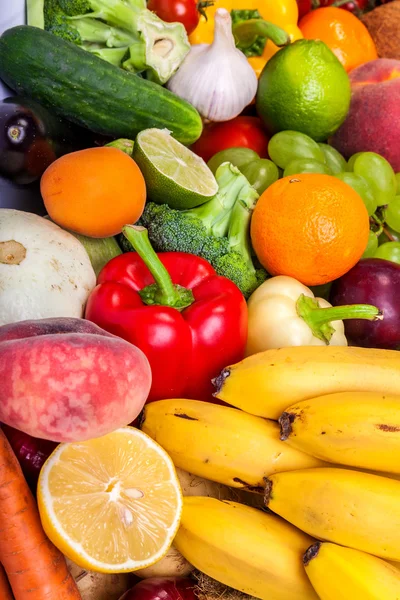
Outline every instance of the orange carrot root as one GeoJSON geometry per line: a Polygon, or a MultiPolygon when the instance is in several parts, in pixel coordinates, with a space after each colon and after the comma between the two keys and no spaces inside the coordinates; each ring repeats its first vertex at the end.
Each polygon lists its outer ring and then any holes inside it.
{"type": "Polygon", "coordinates": [[[3,566],[0,563],[0,596],[1,600],[14,600],[14,596],[11,589],[10,584],[3,566]]]}
{"type": "Polygon", "coordinates": [[[80,593],[67,567],[64,556],[50,541],[45,534],[41,523],[37,505],[25,479],[17,459],[4,433],[0,430],[0,561],[3,565],[16,600],[76,600],[82,600],[80,593]]]}

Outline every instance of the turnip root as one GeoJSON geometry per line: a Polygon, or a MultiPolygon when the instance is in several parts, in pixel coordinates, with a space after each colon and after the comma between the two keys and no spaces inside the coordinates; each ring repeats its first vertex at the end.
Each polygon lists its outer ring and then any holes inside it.
{"type": "MultiPolygon", "coordinates": [[[[235,499],[235,490],[223,485],[202,478],[177,468],[176,470],[184,496],[206,496],[231,500],[235,499]]],[[[135,574],[142,578],[161,577],[183,577],[188,575],[192,572],[194,568],[181,554],[173,545],[170,549],[165,557],[153,565],[135,572],[135,574]]]]}
{"type": "Polygon", "coordinates": [[[66,561],[71,574],[74,578],[83,600],[118,600],[122,594],[130,588],[133,584],[132,577],[130,573],[116,574],[106,574],[83,570],[78,566],[67,558],[66,561]]]}
{"type": "Polygon", "coordinates": [[[10,209],[0,209],[0,279],[1,283],[0,306],[0,325],[31,319],[38,319],[50,317],[82,317],[87,298],[96,283],[96,276],[85,248],[75,237],[47,219],[31,213],[10,209]]]}
{"type": "Polygon", "coordinates": [[[18,323],[6,326],[5,340],[1,341],[2,335],[0,328],[0,421],[35,437],[60,442],[76,442],[102,436],[133,421],[141,410],[148,396],[151,384],[151,370],[145,354],[133,345],[117,337],[106,334],[92,324],[84,326],[93,333],[74,333],[74,328],[82,332],[82,319],[70,319],[68,324],[64,321],[58,328],[62,333],[49,334],[48,331],[57,330],[54,320],[38,323],[18,323]],[[37,335],[31,335],[33,329],[37,335]]]}

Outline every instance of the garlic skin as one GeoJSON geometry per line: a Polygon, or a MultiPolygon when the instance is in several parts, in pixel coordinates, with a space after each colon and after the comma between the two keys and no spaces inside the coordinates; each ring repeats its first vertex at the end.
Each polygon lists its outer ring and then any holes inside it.
{"type": "Polygon", "coordinates": [[[251,103],[257,91],[258,81],[255,73],[244,54],[236,48],[232,28],[231,14],[225,9],[219,8],[215,14],[215,20],[214,39],[212,44],[205,44],[193,45],[175,75],[168,81],[167,86],[169,90],[192,104],[204,119],[215,122],[233,119],[241,113],[245,107],[251,103]]]}

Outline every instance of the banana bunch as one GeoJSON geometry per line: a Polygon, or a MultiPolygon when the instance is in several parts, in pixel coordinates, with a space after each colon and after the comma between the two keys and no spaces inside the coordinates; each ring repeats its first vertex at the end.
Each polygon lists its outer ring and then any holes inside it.
{"type": "Polygon", "coordinates": [[[268,351],[252,356],[224,370],[214,382],[217,397],[235,408],[185,399],[164,400],[145,405],[141,428],[168,452],[177,467],[218,483],[263,494],[267,512],[229,501],[195,497],[185,498],[181,526],[174,543],[183,556],[194,566],[216,580],[258,598],[272,600],[312,599],[329,600],[400,600],[400,353],[393,351],[328,346],[324,347],[294,347],[268,351]],[[322,541],[316,544],[309,536],[322,541]]]}

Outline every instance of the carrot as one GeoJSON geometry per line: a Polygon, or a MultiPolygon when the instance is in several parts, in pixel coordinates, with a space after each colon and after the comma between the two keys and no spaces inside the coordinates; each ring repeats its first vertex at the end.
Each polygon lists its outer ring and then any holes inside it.
{"type": "Polygon", "coordinates": [[[0,561],[4,567],[16,600],[82,600],[80,593],[67,567],[64,556],[50,541],[45,534],[41,523],[37,505],[25,479],[17,459],[4,433],[0,430],[0,561]]]}
{"type": "Polygon", "coordinates": [[[4,568],[0,563],[0,596],[1,600],[14,600],[14,597],[10,587],[9,581],[5,572],[4,568]]]}

